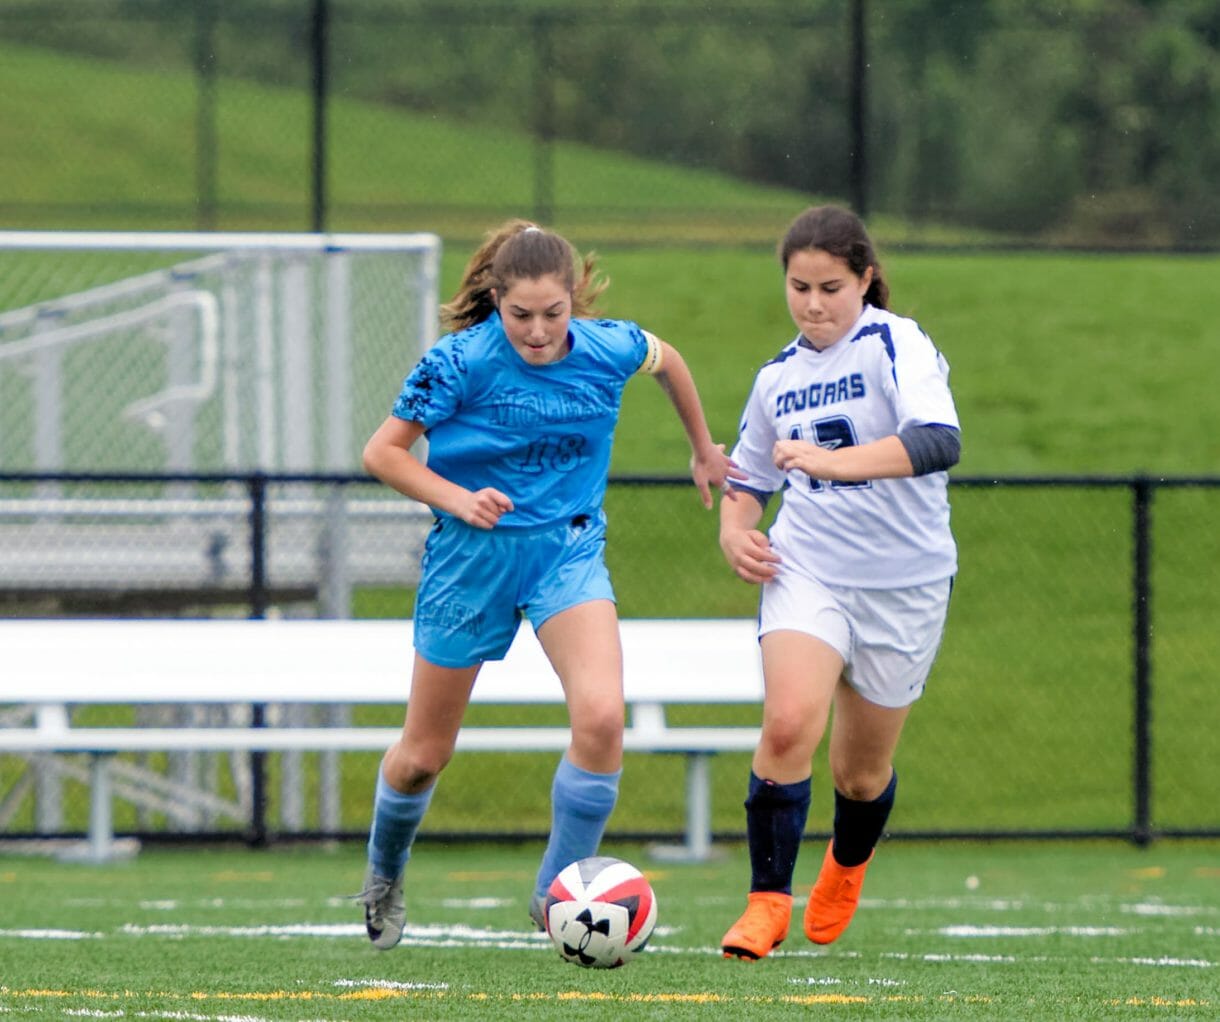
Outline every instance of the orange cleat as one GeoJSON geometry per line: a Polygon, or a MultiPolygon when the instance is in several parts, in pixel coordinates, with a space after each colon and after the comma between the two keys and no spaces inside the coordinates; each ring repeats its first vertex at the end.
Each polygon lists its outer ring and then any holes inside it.
{"type": "Polygon", "coordinates": [[[827,847],[818,877],[811,891],[804,913],[804,932],[811,941],[818,944],[829,944],[838,938],[848,926],[857,908],[867,867],[873,856],[859,865],[848,867],[840,865],[833,857],[833,840],[827,847]]]}
{"type": "Polygon", "coordinates": [[[750,892],[746,911],[722,938],[722,950],[724,958],[735,958],[747,961],[755,961],[765,956],[782,942],[788,934],[793,900],[791,894],[769,891],[750,892]]]}

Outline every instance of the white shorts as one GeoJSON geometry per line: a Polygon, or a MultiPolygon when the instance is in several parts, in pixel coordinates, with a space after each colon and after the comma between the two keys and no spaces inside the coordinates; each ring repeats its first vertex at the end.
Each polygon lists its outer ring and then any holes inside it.
{"type": "Polygon", "coordinates": [[[844,678],[864,698],[883,707],[896,708],[908,706],[921,697],[942,639],[952,584],[951,578],[923,585],[896,589],[868,589],[828,585],[785,566],[775,578],[761,587],[758,637],[777,630],[793,630],[814,636],[834,648],[845,661],[844,678]]]}

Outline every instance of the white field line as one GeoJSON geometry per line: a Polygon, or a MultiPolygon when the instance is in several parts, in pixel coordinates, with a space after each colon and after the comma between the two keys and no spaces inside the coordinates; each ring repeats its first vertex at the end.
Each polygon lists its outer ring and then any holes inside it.
{"type": "Polygon", "coordinates": [[[104,933],[56,929],[0,929],[0,939],[55,940],[74,940],[97,939],[105,937],[104,933]]]}
{"type": "Polygon", "coordinates": [[[1115,937],[1131,935],[1134,931],[1129,928],[1081,926],[1057,926],[1027,927],[965,924],[943,926],[933,931],[907,930],[907,935],[919,935],[926,932],[933,932],[942,936],[962,938],[1027,937],[1036,937],[1058,935],[1089,937],[1115,937]]]}

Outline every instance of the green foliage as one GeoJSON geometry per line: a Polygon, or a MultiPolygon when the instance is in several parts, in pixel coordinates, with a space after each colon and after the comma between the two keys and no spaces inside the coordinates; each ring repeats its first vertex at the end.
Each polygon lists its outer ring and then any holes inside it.
{"type": "MultiPolygon", "coordinates": [[[[870,208],[970,229],[998,230],[1046,241],[1128,246],[1213,244],[1220,235],[1220,59],[1214,8],[1205,2],[918,0],[867,7],[866,152],[853,154],[851,3],[710,3],[698,0],[592,6],[571,0],[518,0],[510,4],[385,3],[336,0],[330,4],[329,120],[333,213],[348,229],[454,215],[455,206],[476,217],[528,202],[593,215],[616,203],[581,159],[565,164],[563,154],[613,150],[635,167],[658,161],[786,194],[855,196],[855,159],[864,156],[870,208]],[[388,188],[367,189],[368,169],[384,161],[388,188]],[[451,184],[458,198],[430,194],[436,181],[451,184]],[[558,142],[556,162],[530,139],[558,142]]],[[[38,13],[11,1],[0,5],[2,35],[63,59],[55,88],[18,53],[0,92],[0,136],[6,161],[53,168],[45,185],[34,173],[10,177],[9,202],[34,203],[45,191],[58,201],[105,202],[126,217],[190,218],[190,199],[208,173],[195,165],[195,143],[211,129],[199,116],[206,95],[216,100],[221,121],[215,150],[224,218],[271,219],[309,212],[311,5],[143,2],[53,6],[38,13]],[[270,177],[271,195],[242,180],[250,171],[270,177]],[[69,167],[77,178],[67,190],[52,185],[69,167]],[[150,187],[139,187],[144,167],[157,171],[150,187]]],[[[630,192],[630,216],[667,202],[645,175],[630,192]]],[[[686,204],[724,215],[715,186],[705,193],[689,178],[686,204]]]]}

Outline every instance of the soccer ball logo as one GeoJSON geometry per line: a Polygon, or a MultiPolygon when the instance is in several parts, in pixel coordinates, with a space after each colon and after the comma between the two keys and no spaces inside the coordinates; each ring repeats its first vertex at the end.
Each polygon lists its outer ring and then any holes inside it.
{"type": "Polygon", "coordinates": [[[653,931],[657,915],[657,903],[650,884],[640,871],[628,863],[611,857],[596,856],[574,862],[561,871],[549,888],[545,904],[547,931],[559,953],[566,961],[588,968],[616,968],[626,963],[644,948],[653,931]]]}

